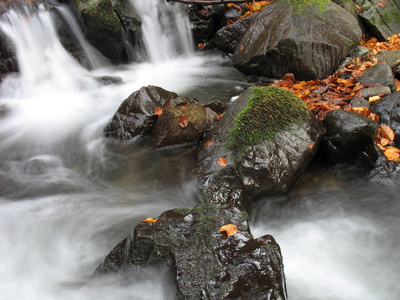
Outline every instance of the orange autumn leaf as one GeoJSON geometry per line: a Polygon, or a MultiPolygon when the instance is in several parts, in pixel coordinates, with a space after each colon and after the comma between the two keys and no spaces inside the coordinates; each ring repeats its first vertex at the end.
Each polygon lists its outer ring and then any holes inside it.
{"type": "Polygon", "coordinates": [[[208,140],[204,145],[204,147],[208,147],[214,145],[215,144],[213,140],[208,140]]]}
{"type": "Polygon", "coordinates": [[[220,228],[220,232],[227,232],[225,233],[229,236],[232,236],[236,234],[238,231],[238,229],[236,225],[232,224],[229,224],[225,225],[221,227],[220,228]]]}
{"type": "Polygon", "coordinates": [[[371,112],[371,109],[370,109],[366,107],[352,107],[351,110],[352,111],[363,115],[368,117],[371,112]]]}
{"type": "Polygon", "coordinates": [[[183,113],[179,119],[179,124],[182,128],[186,128],[188,126],[189,122],[189,121],[188,117],[184,114],[183,113]]]}
{"type": "Polygon", "coordinates": [[[382,7],[385,7],[386,3],[386,1],[377,1],[377,3],[376,4],[382,7]]]}
{"type": "Polygon", "coordinates": [[[240,50],[243,51],[244,49],[244,45],[240,45],[240,50]]]}
{"type": "Polygon", "coordinates": [[[217,116],[218,114],[217,118],[218,122],[223,116],[223,113],[218,113],[217,116]]]}
{"type": "Polygon", "coordinates": [[[202,49],[202,47],[203,49],[205,45],[204,44],[204,43],[199,43],[198,46],[198,48],[202,49]]]}
{"type": "Polygon", "coordinates": [[[384,153],[386,157],[390,160],[395,160],[400,158],[400,149],[399,149],[395,147],[387,147],[387,148],[384,153]]]}
{"type": "Polygon", "coordinates": [[[154,111],[154,115],[160,116],[162,114],[163,110],[161,107],[155,107],[154,111]]]}
{"type": "Polygon", "coordinates": [[[157,222],[157,220],[153,218],[148,218],[140,222],[143,223],[153,223],[157,222]]]}
{"type": "Polygon", "coordinates": [[[383,146],[387,146],[391,141],[390,140],[386,138],[382,138],[380,141],[380,144],[383,146]]]}
{"type": "Polygon", "coordinates": [[[379,129],[378,133],[385,138],[389,139],[390,141],[394,141],[395,135],[391,127],[390,127],[386,125],[381,125],[380,129],[379,129]]]}
{"type": "Polygon", "coordinates": [[[310,143],[308,146],[308,149],[312,150],[314,148],[315,144],[314,143],[310,143]]]}
{"type": "Polygon", "coordinates": [[[220,166],[224,167],[227,166],[227,162],[225,158],[220,158],[217,162],[220,166]]]}

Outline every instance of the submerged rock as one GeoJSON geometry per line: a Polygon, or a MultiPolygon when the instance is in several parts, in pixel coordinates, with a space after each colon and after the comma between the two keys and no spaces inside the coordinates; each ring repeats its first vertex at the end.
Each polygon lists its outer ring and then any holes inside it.
{"type": "Polygon", "coordinates": [[[288,92],[276,87],[252,87],[243,93],[226,112],[215,128],[208,133],[197,155],[198,160],[197,171],[204,184],[206,199],[211,202],[223,203],[233,202],[244,207],[248,207],[248,198],[255,200],[262,196],[288,193],[292,189],[316,153],[322,136],[322,128],[319,122],[311,113],[300,99],[288,92]],[[226,165],[221,161],[221,157],[227,161],[226,165]]]}
{"type": "Polygon", "coordinates": [[[273,78],[279,78],[288,73],[293,73],[298,80],[305,80],[328,77],[335,70],[342,60],[356,48],[361,39],[361,30],[355,17],[337,4],[329,2],[325,8],[310,6],[306,6],[299,12],[290,5],[278,2],[274,2],[263,9],[249,26],[239,43],[233,56],[234,66],[240,71],[247,75],[263,76],[273,78]]]}
{"type": "Polygon", "coordinates": [[[97,274],[128,271],[152,265],[165,264],[173,269],[178,294],[176,299],[259,299],[282,300],[287,299],[282,257],[279,246],[272,237],[268,235],[255,239],[251,235],[247,222],[247,214],[232,206],[224,206],[213,204],[203,204],[189,209],[176,209],[167,211],[160,215],[157,222],[143,222],[137,225],[132,233],[115,247],[96,271],[97,274]],[[237,225],[238,233],[229,236],[224,232],[220,234],[220,227],[229,224],[237,225]]]}

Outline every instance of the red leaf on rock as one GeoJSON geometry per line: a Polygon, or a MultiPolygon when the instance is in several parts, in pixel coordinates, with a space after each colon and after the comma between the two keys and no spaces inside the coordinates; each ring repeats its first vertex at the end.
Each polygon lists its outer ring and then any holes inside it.
{"type": "Polygon", "coordinates": [[[208,147],[214,145],[214,141],[212,140],[208,140],[204,145],[204,147],[208,147]]]}
{"type": "Polygon", "coordinates": [[[184,114],[182,114],[182,115],[179,119],[179,124],[182,128],[186,128],[188,126],[189,122],[189,121],[188,117],[184,114]]]}
{"type": "Polygon", "coordinates": [[[161,107],[155,107],[154,111],[154,115],[160,116],[162,114],[163,110],[161,107]]]}

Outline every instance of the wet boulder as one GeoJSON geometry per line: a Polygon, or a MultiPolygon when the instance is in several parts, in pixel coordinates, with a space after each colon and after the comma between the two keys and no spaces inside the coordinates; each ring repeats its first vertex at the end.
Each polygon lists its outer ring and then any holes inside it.
{"type": "Polygon", "coordinates": [[[204,204],[188,209],[175,209],[164,212],[156,222],[143,222],[138,224],[130,235],[116,246],[97,269],[96,274],[120,272],[128,272],[135,269],[141,272],[148,266],[163,264],[172,269],[177,291],[176,299],[261,299],[282,300],[287,299],[286,292],[282,258],[279,246],[271,236],[267,235],[257,239],[253,239],[248,226],[246,213],[233,206],[224,206],[213,204],[204,204]],[[221,227],[230,224],[237,228],[237,233],[226,231],[220,232],[221,227]]]}
{"type": "Polygon", "coordinates": [[[211,5],[189,4],[185,5],[185,9],[188,13],[189,18],[194,39],[196,45],[201,43],[205,44],[210,43],[214,36],[216,31],[220,28],[220,25],[222,17],[222,13],[225,7],[224,4],[211,5]]]}
{"type": "Polygon", "coordinates": [[[132,6],[129,2],[121,0],[120,1],[102,0],[88,1],[80,0],[77,8],[83,22],[84,32],[86,37],[91,44],[113,63],[123,63],[129,61],[129,50],[126,45],[127,40],[133,42],[133,35],[137,28],[141,25],[141,21],[139,17],[134,11],[132,6]]]}
{"type": "Polygon", "coordinates": [[[328,161],[334,163],[348,160],[353,158],[373,144],[373,140],[378,131],[378,126],[376,122],[360,114],[341,110],[337,110],[328,112],[323,123],[326,131],[326,137],[321,148],[328,161]]]}
{"type": "Polygon", "coordinates": [[[5,74],[9,72],[14,72],[18,71],[17,59],[16,58],[15,51],[11,43],[11,42],[7,36],[1,32],[0,33],[0,74],[5,74]]]}
{"type": "Polygon", "coordinates": [[[393,130],[395,134],[395,143],[398,148],[400,145],[400,92],[397,92],[386,96],[377,101],[373,104],[372,111],[378,115],[380,124],[386,125],[390,126],[393,130]]]}
{"type": "Polygon", "coordinates": [[[275,87],[251,87],[243,93],[233,103],[216,126],[207,135],[200,146],[197,156],[198,161],[197,171],[203,184],[207,201],[219,203],[233,202],[247,208],[249,199],[255,200],[261,196],[283,194],[289,192],[294,186],[316,153],[322,136],[322,126],[300,99],[285,90],[275,87]]]}
{"type": "Polygon", "coordinates": [[[200,139],[206,131],[207,133],[217,121],[218,115],[208,107],[205,107],[199,104],[189,104],[191,105],[177,106],[168,106],[163,109],[154,126],[151,133],[150,142],[156,148],[170,145],[186,143],[198,143],[200,139]]]}
{"type": "Polygon", "coordinates": [[[382,86],[388,86],[392,92],[396,92],[396,87],[395,78],[392,69],[388,64],[384,63],[379,63],[369,68],[364,72],[364,74],[358,81],[363,84],[375,85],[382,86]]]}
{"type": "Polygon", "coordinates": [[[220,50],[226,53],[234,53],[238,43],[242,37],[248,26],[254,19],[257,15],[257,12],[247,17],[235,22],[232,24],[223,27],[216,32],[214,40],[214,45],[220,50]]]}
{"type": "Polygon", "coordinates": [[[362,0],[358,1],[362,8],[363,12],[359,14],[360,18],[367,26],[372,35],[384,41],[394,34],[400,33],[400,2],[397,0],[390,0],[382,1],[378,3],[380,1],[362,0]]]}
{"type": "Polygon", "coordinates": [[[148,87],[143,87],[133,93],[126,99],[122,103],[113,117],[107,125],[105,129],[105,136],[115,138],[124,141],[130,141],[136,138],[149,135],[155,122],[158,118],[154,113],[155,107],[164,107],[170,100],[179,97],[176,93],[168,91],[156,86],[146,86],[148,87]]]}
{"type": "Polygon", "coordinates": [[[306,80],[326,77],[333,73],[343,59],[355,49],[361,40],[361,30],[356,19],[353,15],[337,4],[330,2],[324,7],[308,5],[299,11],[292,6],[278,1],[266,6],[257,16],[249,26],[237,46],[233,56],[233,64],[240,71],[247,75],[262,76],[272,78],[279,78],[288,73],[293,73],[298,80],[306,80]]]}

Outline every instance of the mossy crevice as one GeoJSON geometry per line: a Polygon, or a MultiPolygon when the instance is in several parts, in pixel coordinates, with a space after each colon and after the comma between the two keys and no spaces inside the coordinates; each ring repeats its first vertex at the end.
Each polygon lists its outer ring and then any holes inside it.
{"type": "Polygon", "coordinates": [[[255,87],[251,87],[251,95],[245,106],[241,111],[234,119],[234,127],[228,132],[225,148],[231,152],[235,160],[245,153],[249,146],[253,146],[263,141],[273,141],[278,131],[288,129],[291,124],[301,125],[309,115],[309,110],[302,100],[289,92],[277,87],[266,87],[259,86],[255,87]]]}
{"type": "Polygon", "coordinates": [[[328,3],[330,3],[330,0],[279,0],[282,2],[293,6],[293,9],[297,12],[301,12],[304,8],[311,7],[315,7],[324,12],[327,8],[328,3]]]}

